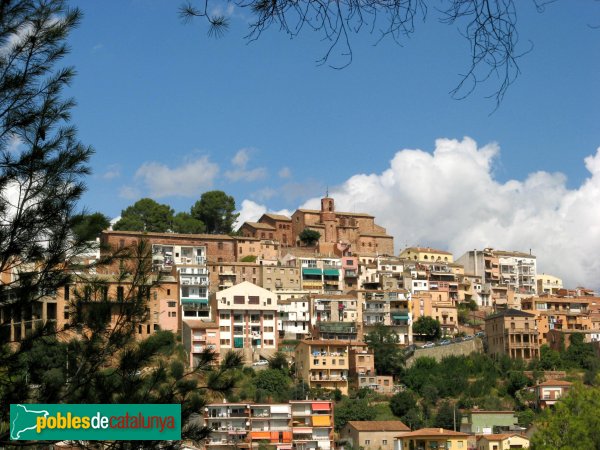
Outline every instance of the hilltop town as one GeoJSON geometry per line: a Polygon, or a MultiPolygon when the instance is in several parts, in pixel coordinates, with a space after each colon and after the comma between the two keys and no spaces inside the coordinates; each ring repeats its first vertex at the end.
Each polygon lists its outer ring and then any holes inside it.
{"type": "MultiPolygon", "coordinates": [[[[132,330],[139,341],[165,330],[178,336],[185,352],[186,365],[192,370],[206,363],[207,350],[217,366],[234,351],[253,374],[280,368],[294,385],[295,394],[279,395],[268,387],[262,393],[254,387],[235,391],[222,401],[207,404],[201,416],[212,432],[204,445],[218,449],[267,443],[277,450],[352,448],[395,450],[449,442],[445,448],[493,448],[494,443],[512,441],[511,449],[529,442],[525,432],[533,418],[514,411],[515,405],[538,412],[558,401],[572,386],[565,371],[546,371],[549,352],[564,353],[572,342],[600,355],[600,299],[591,289],[563,286],[560,276],[539,273],[535,255],[528,252],[487,248],[471,250],[457,257],[448,251],[426,247],[407,247],[394,256],[394,240],[369,212],[337,212],[333,198],[324,197],[319,210],[298,209],[290,216],[265,213],[255,222],[244,222],[235,234],[192,234],[102,230],[99,249],[81,258],[89,264],[124,250],[146,245],[144,256],[151,281],[147,286],[144,319],[132,330]],[[532,370],[506,398],[487,403],[502,411],[488,411],[475,394],[468,400],[460,392],[441,394],[445,387],[432,381],[427,388],[413,380],[433,374],[435,370],[453,370],[448,358],[460,364],[473,357],[504,363],[509,371],[532,370]],[[370,398],[375,404],[401,398],[412,391],[417,395],[411,410],[385,406],[384,420],[334,420],[334,410],[350,397],[370,398]],[[454,421],[441,428],[418,427],[433,423],[416,406],[433,394],[432,409],[440,416],[442,408],[454,407],[454,421]],[[456,409],[465,414],[456,424],[456,409]],[[440,404],[437,397],[455,400],[440,404]],[[422,357],[430,364],[424,373],[422,357]]],[[[76,312],[75,296],[90,307],[96,298],[117,300],[109,310],[109,328],[117,328],[123,300],[134,290],[135,276],[123,277],[123,259],[79,272],[74,281],[50,295],[45,295],[19,312],[7,304],[0,309],[1,335],[14,344],[25,340],[37,327],[48,323],[74,337],[77,333],[70,325],[76,312]],[[102,280],[102,291],[87,287],[91,280],[102,280]]]]}

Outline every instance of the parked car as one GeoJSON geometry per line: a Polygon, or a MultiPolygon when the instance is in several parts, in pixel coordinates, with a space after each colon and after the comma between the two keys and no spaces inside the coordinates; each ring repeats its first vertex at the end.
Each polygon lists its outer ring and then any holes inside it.
{"type": "Polygon", "coordinates": [[[484,337],[485,335],[485,331],[480,331],[474,334],[476,335],[474,336],[479,337],[484,337]]]}
{"type": "Polygon", "coordinates": [[[427,343],[422,345],[421,348],[431,348],[435,347],[435,344],[432,342],[427,342],[427,343]]]}
{"type": "Polygon", "coordinates": [[[463,341],[473,340],[474,339],[474,335],[468,335],[463,337],[463,341]]]}
{"type": "Polygon", "coordinates": [[[449,345],[451,342],[450,340],[446,339],[445,339],[439,342],[440,347],[441,346],[445,345],[449,345]]]}
{"type": "Polygon", "coordinates": [[[270,363],[266,360],[260,360],[253,363],[252,362],[252,366],[266,366],[270,363]]]}

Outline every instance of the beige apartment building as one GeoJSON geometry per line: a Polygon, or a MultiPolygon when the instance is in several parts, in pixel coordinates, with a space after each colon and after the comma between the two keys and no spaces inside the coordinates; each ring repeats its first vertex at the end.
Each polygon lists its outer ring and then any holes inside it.
{"type": "Polygon", "coordinates": [[[302,340],[297,346],[295,352],[295,359],[297,375],[308,384],[310,388],[319,388],[331,390],[339,389],[344,395],[348,395],[349,356],[350,346],[348,342],[332,340],[302,340]]]}
{"type": "Polygon", "coordinates": [[[416,321],[421,316],[431,317],[439,321],[441,326],[443,336],[452,336],[458,332],[458,315],[456,303],[449,298],[449,293],[445,291],[430,291],[426,292],[419,292],[412,295],[413,307],[413,320],[416,321]]]}
{"type": "Polygon", "coordinates": [[[563,283],[561,278],[548,274],[543,273],[536,275],[537,291],[538,295],[548,294],[557,295],[559,290],[563,289],[563,283]]]}
{"type": "Polygon", "coordinates": [[[526,361],[533,359],[539,358],[539,333],[537,327],[537,323],[535,314],[513,309],[508,309],[492,315],[486,318],[485,323],[485,329],[488,347],[488,353],[493,357],[499,358],[502,354],[514,359],[522,359],[526,361]]]}
{"type": "Polygon", "coordinates": [[[246,364],[262,359],[267,359],[276,352],[278,343],[277,320],[277,302],[273,293],[247,281],[246,281],[224,290],[220,291],[213,295],[216,311],[215,315],[219,328],[219,344],[221,355],[230,350],[242,351],[246,364]]]}
{"type": "Polygon", "coordinates": [[[407,259],[413,261],[428,263],[433,262],[442,262],[451,263],[454,261],[453,254],[449,252],[428,247],[408,247],[400,252],[399,257],[402,259],[407,259]]]}
{"type": "Polygon", "coordinates": [[[280,246],[279,241],[271,239],[263,239],[247,237],[234,236],[236,248],[237,261],[241,261],[245,258],[250,257],[255,257],[257,263],[276,265],[279,256],[280,246]]]}
{"type": "Polygon", "coordinates": [[[279,265],[273,266],[264,265],[260,267],[260,286],[273,292],[282,291],[299,291],[301,288],[301,270],[294,265],[288,266],[279,265]]]}
{"type": "Polygon", "coordinates": [[[522,300],[522,309],[536,315],[539,334],[539,345],[549,343],[548,333],[554,330],[563,331],[588,331],[593,330],[594,326],[592,319],[591,307],[595,300],[589,297],[572,297],[536,296],[527,298],[522,300]]]}
{"type": "Polygon", "coordinates": [[[340,432],[340,439],[344,444],[344,449],[359,448],[366,450],[394,450],[394,438],[401,432],[409,431],[411,429],[399,420],[390,420],[388,421],[350,421],[344,426],[340,432]]]}

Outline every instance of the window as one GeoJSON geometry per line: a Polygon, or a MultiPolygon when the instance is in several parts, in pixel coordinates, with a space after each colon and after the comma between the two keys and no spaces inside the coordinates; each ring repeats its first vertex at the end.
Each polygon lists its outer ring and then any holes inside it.
{"type": "Polygon", "coordinates": [[[220,331],[227,332],[231,331],[230,330],[230,326],[221,326],[219,327],[220,331]]]}
{"type": "Polygon", "coordinates": [[[230,318],[230,314],[228,313],[221,313],[220,315],[220,319],[223,320],[229,320],[230,318]]]}
{"type": "Polygon", "coordinates": [[[223,244],[222,242],[218,242],[217,248],[220,250],[224,249],[223,248],[223,244]]]}
{"type": "Polygon", "coordinates": [[[370,445],[370,440],[365,440],[365,445],[370,445]]]}
{"type": "Polygon", "coordinates": [[[220,342],[221,345],[230,346],[230,340],[228,339],[221,339],[220,342]]]}
{"type": "Polygon", "coordinates": [[[387,445],[387,440],[382,440],[382,444],[385,445],[387,445]]]}
{"type": "Polygon", "coordinates": [[[174,301],[168,301],[167,303],[170,308],[176,307],[176,302],[174,301]]]}
{"type": "Polygon", "coordinates": [[[251,304],[258,305],[259,303],[259,296],[248,296],[248,303],[251,304]]]}
{"type": "Polygon", "coordinates": [[[124,299],[124,287],[122,286],[118,286],[117,289],[117,300],[119,301],[123,301],[124,299]]]}
{"type": "Polygon", "coordinates": [[[243,296],[234,296],[234,304],[245,304],[245,297],[243,296]]]}

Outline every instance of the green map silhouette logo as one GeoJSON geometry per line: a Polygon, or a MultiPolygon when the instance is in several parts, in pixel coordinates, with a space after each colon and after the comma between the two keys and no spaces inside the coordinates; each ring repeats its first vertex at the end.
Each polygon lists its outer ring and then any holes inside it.
{"type": "Polygon", "coordinates": [[[18,404],[16,405],[11,405],[11,408],[14,407],[14,414],[10,415],[15,417],[11,420],[10,429],[10,433],[11,439],[16,440],[23,439],[21,434],[30,430],[35,430],[37,426],[37,418],[41,416],[46,418],[49,414],[49,412],[45,410],[28,409],[25,405],[18,404]]]}

